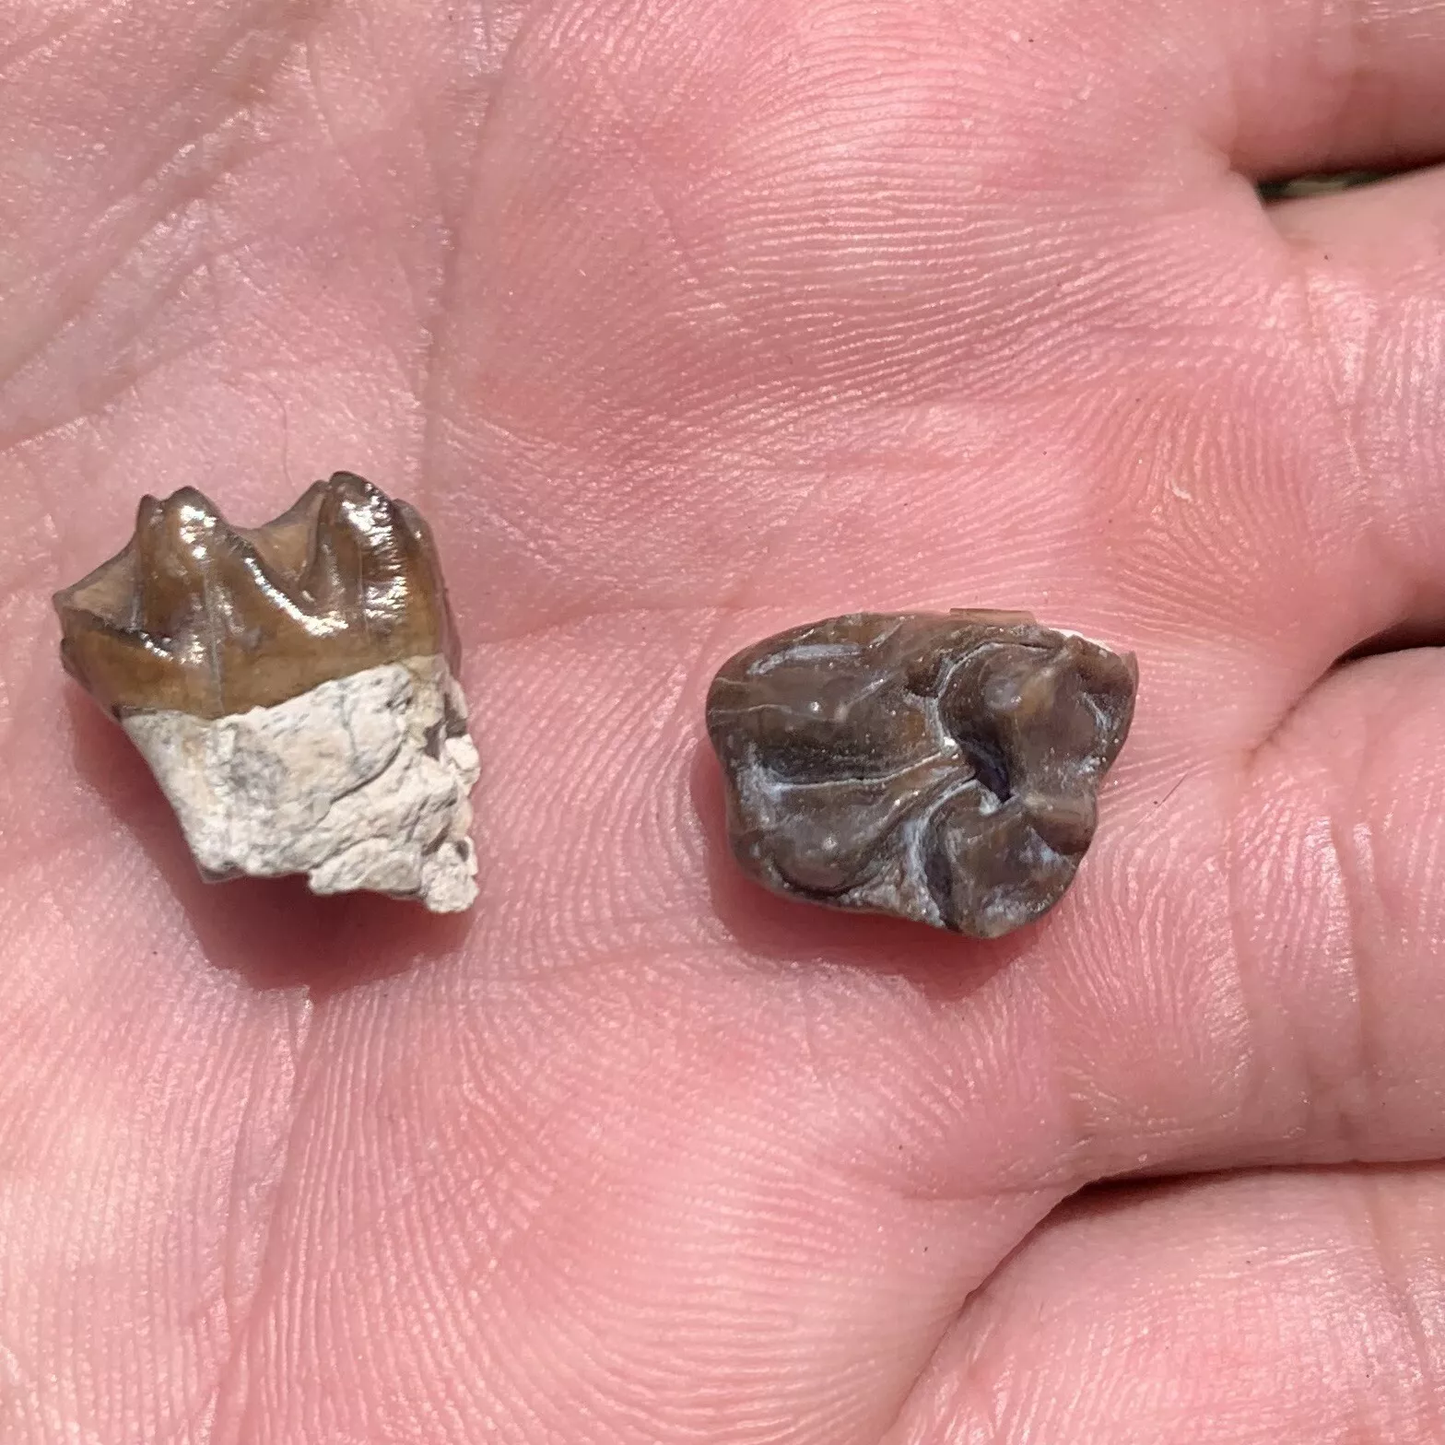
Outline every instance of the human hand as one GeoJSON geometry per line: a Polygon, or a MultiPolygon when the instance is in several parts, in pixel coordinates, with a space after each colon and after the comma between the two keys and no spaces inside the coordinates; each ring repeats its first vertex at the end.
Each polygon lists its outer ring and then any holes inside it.
{"type": "Polygon", "coordinates": [[[1443,674],[1433,649],[1332,664],[1370,637],[1428,642],[1440,626],[1445,554],[1445,180],[1435,173],[1265,212],[1246,176],[1425,161],[1445,150],[1445,9],[1416,2],[727,0],[704,3],[54,5],[8,0],[0,30],[0,384],[7,768],[0,790],[6,985],[0,1009],[0,1430],[5,1442],[508,1443],[1342,1442],[1435,1440],[1442,1347],[1443,674]],[[312,900],[298,884],[202,886],[159,794],[122,737],[61,679],[47,594],[115,550],[141,493],[199,484],[239,523],[256,524],[338,466],[418,503],[435,524],[458,610],[484,777],[476,796],[483,896],[461,923],[372,899],[312,900]],[[1140,655],[1135,731],[1102,796],[1100,833],[1070,895],[1042,925],[990,945],[784,903],[742,881],[723,856],[718,782],[700,738],[706,682],[732,650],[776,628],[851,608],[1021,607],[1140,655]]]}

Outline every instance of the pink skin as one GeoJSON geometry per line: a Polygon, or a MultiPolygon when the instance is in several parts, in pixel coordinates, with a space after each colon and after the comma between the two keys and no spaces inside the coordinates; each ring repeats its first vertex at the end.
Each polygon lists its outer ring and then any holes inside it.
{"type": "Polygon", "coordinates": [[[6,766],[0,777],[0,1440],[108,1445],[642,1445],[1135,1445],[1437,1441],[1445,1405],[1445,769],[1445,668],[1432,648],[1331,663],[1377,633],[1428,643],[1445,617],[1445,175],[1263,210],[1246,176],[1445,155],[1445,8],[1422,0],[344,0],[344,4],[2,1],[0,15],[0,710],[6,766]],[[123,739],[60,675],[47,597],[119,544],[141,492],[198,484],[249,525],[337,466],[360,470],[429,513],[452,576],[486,777],[477,794],[483,897],[461,923],[373,899],[313,900],[296,884],[199,884],[156,789],[123,739]],[[1102,831],[1072,894],[1044,925],[989,946],[772,900],[729,869],[699,711],[712,668],[765,631],[850,608],[1013,606],[1137,650],[1144,680],[1134,735],[1102,798],[1102,831]]]}

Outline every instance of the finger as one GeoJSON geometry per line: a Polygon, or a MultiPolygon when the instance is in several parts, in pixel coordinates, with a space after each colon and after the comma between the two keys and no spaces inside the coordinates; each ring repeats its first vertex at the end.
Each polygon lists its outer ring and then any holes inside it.
{"type": "Polygon", "coordinates": [[[1270,208],[1271,219],[1285,241],[1297,291],[1319,345],[1320,388],[1331,401],[1321,425],[1331,427],[1351,460],[1337,495],[1341,511],[1332,546],[1315,553],[1321,569],[1315,594],[1334,612],[1343,596],[1353,599],[1337,617],[1335,644],[1390,629],[1417,639],[1441,636],[1445,615],[1445,523],[1439,504],[1439,479],[1445,472],[1445,372],[1440,341],[1445,332],[1445,253],[1439,242],[1445,223],[1445,169],[1434,169],[1331,195],[1278,203],[1270,208]]]}
{"type": "MultiPolygon", "coordinates": [[[[1445,168],[1431,168],[1336,192],[1284,200],[1269,205],[1271,220],[1322,289],[1332,268],[1337,273],[1346,267],[1371,280],[1377,291],[1404,308],[1413,295],[1417,306],[1445,290],[1445,261],[1439,239],[1445,220],[1445,168]]],[[[1417,337],[1417,345],[1431,338],[1426,331],[1417,337]]]]}
{"type": "MultiPolygon", "coordinates": [[[[1262,6],[1239,0],[1224,4],[1195,0],[1200,20],[1227,58],[1228,86],[1196,90],[1205,132],[1239,169],[1252,177],[1362,168],[1391,169],[1431,161],[1445,155],[1445,117],[1439,104],[1440,75],[1445,71],[1445,9],[1435,0],[1306,0],[1296,4],[1262,6]]],[[[1178,64],[1200,71],[1208,64],[1207,51],[1179,56],[1178,64]]]]}
{"type": "Polygon", "coordinates": [[[1347,1439],[1425,1442],[1436,1438],[1444,1355],[1437,1328],[1445,1302],[1445,1180],[1438,1169],[1240,1175],[1088,1194],[1060,1208],[967,1305],[884,1445],[937,1445],[946,1441],[1036,1439],[1082,1445],[1296,1445],[1347,1439]]]}
{"type": "Polygon", "coordinates": [[[1015,1123],[1021,1150],[1063,1130],[1050,1151],[1064,1178],[1077,1183],[1097,1174],[1241,1164],[1416,1160],[1438,1158],[1445,1083],[1445,978],[1437,964],[1445,943],[1445,780],[1438,766],[1438,732],[1445,723],[1445,664],[1434,650],[1367,659],[1342,669],[1309,696],[1247,767],[1233,761],[1182,779],[1174,796],[1158,805],[1131,784],[1112,797],[1107,824],[1049,934],[1049,963],[1026,971],[1010,994],[984,998],[959,1032],[966,1053],[1006,1034],[1052,1109],[1015,1123]]]}
{"type": "MultiPolygon", "coordinates": [[[[1298,570],[1291,577],[1304,623],[1294,648],[1278,653],[1296,687],[1362,641],[1384,631],[1405,637],[1438,636],[1445,609],[1445,526],[1437,502],[1445,435],[1438,421],[1445,396],[1437,344],[1445,322],[1445,260],[1439,245],[1445,176],[1429,171],[1355,190],[1270,206],[1269,217],[1288,245],[1261,273],[1269,277],[1251,350],[1265,368],[1304,367],[1276,429],[1267,484],[1295,497],[1298,570]],[[1282,349],[1270,342],[1282,326],[1290,339],[1282,349]]],[[[1365,166],[1389,170],[1445,157],[1445,113],[1438,103],[1439,77],[1445,64],[1445,6],[1398,0],[1310,0],[1293,6],[1204,6],[1228,61],[1228,84],[1194,89],[1201,134],[1238,169],[1254,177],[1365,166]]],[[[1229,211],[1240,236],[1247,234],[1252,203],[1241,197],[1229,211]]],[[[1201,65],[1197,52],[1180,63],[1201,65]]]]}
{"type": "MultiPolygon", "coordinates": [[[[1439,765],[1438,731],[1445,720],[1445,653],[1433,648],[1369,658],[1340,667],[1309,695],[1256,757],[1245,775],[1232,839],[1238,951],[1252,1035],[1268,1049],[1273,1081],[1296,1079],[1300,1158],[1392,1159],[1439,1157],[1438,1115],[1445,1092],[1445,977],[1438,965],[1445,943],[1445,775],[1439,765]]],[[[1261,1071],[1257,1124],[1275,1107],[1290,1111],[1289,1087],[1275,1088],[1261,1071]]],[[[1288,1129],[1285,1116],[1274,1114],[1273,1127],[1288,1129]]]]}
{"type": "Polygon", "coordinates": [[[1440,1154],[1438,1116],[1445,1093],[1445,982],[1437,964],[1445,938],[1441,869],[1445,866],[1445,814],[1436,740],[1445,717],[1445,668],[1432,649],[1368,659],[1341,669],[1311,693],[1249,764],[1182,781],[1171,810],[1134,797],[1115,813],[1104,856],[1084,881],[1091,911],[1078,925],[1096,927],[1111,901],[1140,934],[1060,937],[1070,964],[1038,983],[1040,995],[1026,1010],[1036,1056],[1055,1058],[1055,1088],[1073,1111],[1080,1153],[1113,1171],[1203,1165],[1429,1159],[1440,1154]]]}

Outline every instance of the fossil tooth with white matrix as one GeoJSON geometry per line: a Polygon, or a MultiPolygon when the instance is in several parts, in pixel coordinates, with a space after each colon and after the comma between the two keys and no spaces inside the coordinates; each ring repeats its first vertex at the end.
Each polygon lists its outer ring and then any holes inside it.
{"type": "Polygon", "coordinates": [[[65,667],[122,726],[145,757],[171,804],[204,877],[304,875],[318,894],[366,890],[420,901],[434,912],[463,911],[477,896],[469,794],[480,772],[458,677],[458,645],[431,531],[416,511],[355,474],[340,472],[312,486],[289,511],[255,529],[232,527],[205,496],[193,488],[140,502],[134,536],[122,551],[56,597],[65,667]]]}

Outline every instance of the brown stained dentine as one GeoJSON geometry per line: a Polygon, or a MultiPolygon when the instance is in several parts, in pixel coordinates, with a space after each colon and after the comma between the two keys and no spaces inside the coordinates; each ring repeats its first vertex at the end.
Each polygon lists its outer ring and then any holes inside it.
{"type": "Polygon", "coordinates": [[[957,611],[947,614],[853,614],[786,631],[744,650],[723,666],[709,692],[706,723],[726,776],[730,845],[746,873],[781,894],[841,908],[889,914],[980,937],[997,937],[1039,917],[1063,897],[1096,830],[1096,788],[1123,745],[1132,717],[1138,671],[1134,659],[1071,633],[1041,628],[1028,613],[957,611]]]}
{"type": "Polygon", "coordinates": [[[392,500],[357,474],[339,472],[313,485],[290,510],[255,529],[232,527],[202,492],[185,487],[163,501],[147,495],[140,502],[134,536],[123,551],[53,598],[63,627],[62,656],[65,666],[100,704],[118,715],[137,710],[170,709],[209,719],[283,702],[329,680],[402,659],[440,655],[458,672],[456,637],[437,554],[428,526],[408,503],[392,500]]]}

